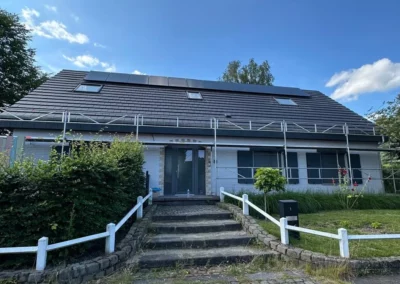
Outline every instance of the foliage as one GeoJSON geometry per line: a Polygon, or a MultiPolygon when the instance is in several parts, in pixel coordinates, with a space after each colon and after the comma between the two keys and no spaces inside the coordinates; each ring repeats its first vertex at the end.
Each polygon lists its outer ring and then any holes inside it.
{"type": "MultiPolygon", "coordinates": [[[[31,246],[36,245],[38,239],[43,236],[48,236],[49,244],[98,233],[105,231],[107,224],[112,222],[116,223],[123,217],[136,202],[137,196],[145,194],[142,166],[144,162],[142,146],[138,143],[130,142],[126,140],[115,140],[110,145],[99,142],[88,142],[79,141],[71,144],[71,153],[62,157],[53,150],[49,161],[40,161],[36,164],[31,160],[24,160],[0,171],[0,227],[5,228],[0,236],[0,247],[31,246]]],[[[96,245],[104,246],[104,240],[100,242],[90,242],[63,250],[56,250],[48,255],[49,260],[54,263],[68,258],[77,256],[84,251],[96,250],[96,245]]],[[[7,266],[27,264],[35,258],[27,256],[3,255],[0,260],[3,266],[7,266]]]]}
{"type": "Polygon", "coordinates": [[[35,50],[28,47],[28,43],[31,39],[29,32],[24,25],[19,22],[19,18],[16,14],[12,14],[0,9],[0,95],[0,108],[8,104],[12,104],[24,97],[29,91],[36,88],[47,80],[47,74],[42,73],[35,64],[34,55],[35,57],[35,50]]]}
{"type": "MultiPolygon", "coordinates": [[[[351,185],[347,170],[345,169],[339,169],[339,188],[336,192],[338,198],[344,209],[351,209],[356,206],[360,198],[363,198],[365,190],[368,184],[371,180],[370,176],[366,179],[363,185],[360,190],[356,181],[351,185]]],[[[335,184],[335,179],[331,179],[334,186],[335,184]]]]}
{"type": "MultiPolygon", "coordinates": [[[[398,218],[400,211],[397,207],[397,210],[348,210],[326,211],[310,214],[300,214],[299,217],[300,226],[306,228],[337,234],[343,220],[347,220],[351,226],[346,228],[349,235],[386,234],[397,234],[400,230],[400,225],[398,218]],[[371,224],[378,221],[382,224],[376,231],[371,231],[371,224]]],[[[400,255],[400,239],[383,239],[381,240],[353,240],[349,242],[350,254],[351,258],[387,257],[400,255]]],[[[329,255],[339,255],[339,244],[338,240],[305,233],[300,233],[300,240],[293,238],[290,239],[290,244],[300,248],[329,255]]],[[[275,236],[280,237],[279,227],[271,222],[260,221],[260,225],[269,233],[275,236]]],[[[365,197],[359,201],[361,202],[365,201],[365,197]]],[[[391,197],[387,196],[388,200],[391,197]]]]}
{"type": "Polygon", "coordinates": [[[399,144],[400,138],[400,93],[394,100],[387,103],[385,107],[377,111],[370,115],[371,119],[372,117],[380,130],[385,135],[389,136],[391,142],[399,144]]]}
{"type": "Polygon", "coordinates": [[[340,227],[345,228],[349,228],[350,226],[350,221],[346,220],[341,220],[339,223],[340,227]]]}
{"type": "Polygon", "coordinates": [[[255,180],[255,185],[254,183],[255,188],[259,190],[264,192],[264,208],[265,212],[269,212],[268,208],[267,199],[267,194],[272,191],[284,191],[285,189],[286,180],[281,174],[279,169],[267,168],[258,168],[254,176],[255,180]]]}
{"type": "MultiPolygon", "coordinates": [[[[336,194],[313,192],[315,191],[300,192],[287,191],[269,194],[268,197],[270,208],[270,214],[279,214],[279,200],[294,200],[298,201],[299,208],[299,212],[304,214],[335,210],[342,210],[343,206],[338,199],[336,194]]],[[[374,194],[368,194],[366,193],[352,209],[360,209],[364,210],[373,209],[396,209],[400,208],[400,195],[374,194]]],[[[248,194],[249,200],[257,206],[263,209],[264,202],[264,198],[263,194],[247,192],[240,192],[234,195],[240,196],[244,193],[248,194]]],[[[225,202],[231,203],[236,205],[241,206],[241,202],[225,196],[225,202]]],[[[250,208],[250,214],[256,217],[260,217],[259,213],[250,208]]]]}
{"type": "Polygon", "coordinates": [[[393,193],[400,192],[400,163],[398,162],[387,162],[382,165],[382,173],[385,191],[385,192],[389,193],[393,193]]]}
{"type": "Polygon", "coordinates": [[[227,82],[239,83],[246,84],[269,85],[273,85],[274,78],[270,71],[270,66],[267,60],[258,65],[252,57],[249,61],[248,65],[244,65],[242,66],[240,60],[230,61],[220,80],[227,82]]]}
{"type": "Polygon", "coordinates": [[[372,228],[375,229],[380,229],[382,227],[382,223],[378,222],[372,222],[371,225],[372,228]]]}

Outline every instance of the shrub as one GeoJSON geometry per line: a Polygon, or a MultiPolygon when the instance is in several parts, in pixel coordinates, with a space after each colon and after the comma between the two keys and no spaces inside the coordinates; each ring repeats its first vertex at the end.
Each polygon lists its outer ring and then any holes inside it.
{"type": "Polygon", "coordinates": [[[286,180],[281,174],[279,169],[267,168],[258,168],[254,177],[255,177],[255,183],[254,185],[257,190],[263,191],[264,199],[264,211],[269,213],[269,207],[267,203],[267,194],[272,191],[284,191],[285,189],[286,180]]]}
{"type": "MultiPolygon", "coordinates": [[[[142,146],[138,143],[128,142],[129,138],[122,141],[116,140],[109,145],[101,142],[76,142],[72,144],[70,154],[62,157],[53,151],[49,161],[40,161],[36,164],[31,160],[16,162],[12,167],[0,169],[0,228],[3,228],[0,237],[0,247],[29,246],[36,245],[38,239],[43,236],[47,236],[50,244],[97,233],[105,231],[106,225],[111,222],[118,222],[136,202],[137,196],[145,194],[144,181],[142,166],[144,162],[142,146]]],[[[58,262],[68,257],[74,257],[84,252],[96,249],[96,245],[104,246],[104,239],[99,242],[91,242],[50,253],[48,258],[50,262],[58,262]]],[[[35,258],[13,255],[0,255],[0,262],[6,266],[14,265],[27,264],[35,258]]]]}
{"type": "MultiPolygon", "coordinates": [[[[314,213],[322,211],[341,210],[343,209],[341,202],[338,199],[336,194],[321,193],[313,192],[299,192],[287,191],[267,195],[268,196],[271,214],[279,214],[279,200],[286,200],[290,199],[298,201],[299,209],[299,213],[307,214],[308,213],[314,213]]],[[[364,194],[364,196],[353,209],[396,209],[400,208],[400,196],[395,195],[375,194],[364,194]]],[[[240,196],[244,193],[248,194],[249,200],[257,206],[263,209],[263,194],[240,192],[236,194],[240,196]]],[[[236,205],[241,206],[241,202],[225,196],[225,201],[236,205]]],[[[254,216],[259,216],[258,213],[250,208],[250,213],[254,216]]]]}

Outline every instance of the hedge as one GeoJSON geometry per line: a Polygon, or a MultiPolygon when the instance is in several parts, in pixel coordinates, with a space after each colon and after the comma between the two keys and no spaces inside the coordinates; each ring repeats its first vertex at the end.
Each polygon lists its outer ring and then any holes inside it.
{"type": "MultiPolygon", "coordinates": [[[[98,142],[72,142],[70,154],[62,157],[53,150],[49,161],[40,161],[36,163],[30,159],[15,163],[12,167],[3,167],[0,172],[0,247],[33,246],[37,244],[37,240],[43,236],[49,237],[49,244],[85,236],[105,231],[107,224],[112,222],[117,223],[136,203],[137,196],[145,194],[144,177],[142,170],[144,161],[142,144],[132,142],[128,138],[124,140],[116,140],[109,144],[98,142]]],[[[97,249],[104,250],[104,239],[99,242],[91,242],[51,252],[48,257],[49,263],[55,264],[97,249]]],[[[33,266],[35,255],[0,255],[0,267],[8,267],[33,266]]]]}
{"type": "MultiPolygon", "coordinates": [[[[322,211],[343,210],[343,205],[340,203],[337,195],[333,193],[329,194],[312,192],[294,192],[288,191],[286,192],[269,194],[268,197],[270,209],[270,214],[279,214],[279,200],[294,200],[298,201],[299,209],[299,213],[307,214],[308,213],[314,213],[322,211]]],[[[364,197],[360,199],[353,209],[400,209],[400,195],[370,194],[363,194],[364,197]]],[[[240,196],[244,193],[248,194],[250,201],[260,208],[264,208],[263,194],[245,192],[241,192],[234,195],[240,196]]],[[[225,196],[225,201],[242,207],[241,202],[225,196]]],[[[251,209],[250,212],[254,216],[260,216],[257,212],[251,209]]]]}

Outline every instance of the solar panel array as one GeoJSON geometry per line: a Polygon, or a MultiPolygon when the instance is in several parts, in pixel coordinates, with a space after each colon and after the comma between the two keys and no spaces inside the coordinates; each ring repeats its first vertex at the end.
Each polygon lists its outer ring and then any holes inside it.
{"type": "Polygon", "coordinates": [[[184,88],[210,90],[216,90],[237,92],[246,93],[254,93],[278,95],[309,97],[310,95],[300,89],[296,88],[282,87],[246,84],[242,84],[216,81],[211,81],[190,79],[169,77],[156,76],[114,73],[95,71],[91,71],[86,75],[85,80],[88,81],[103,82],[118,83],[157,86],[164,86],[184,88]]]}

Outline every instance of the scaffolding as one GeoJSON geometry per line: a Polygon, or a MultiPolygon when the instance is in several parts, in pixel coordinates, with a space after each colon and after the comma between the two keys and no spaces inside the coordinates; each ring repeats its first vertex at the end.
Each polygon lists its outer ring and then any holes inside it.
{"type": "MultiPolygon", "coordinates": [[[[140,132],[142,127],[176,128],[185,129],[207,129],[213,132],[213,142],[185,142],[185,145],[192,144],[211,148],[215,173],[218,178],[218,148],[225,147],[263,147],[260,143],[241,142],[233,143],[222,142],[217,139],[220,130],[231,130],[251,133],[256,132],[282,132],[282,138],[273,138],[282,141],[275,146],[282,148],[285,162],[282,171],[288,182],[291,169],[288,165],[288,151],[296,149],[319,149],[345,150],[348,169],[350,173],[351,182],[353,185],[353,172],[350,156],[353,151],[369,151],[380,152],[385,151],[390,152],[399,151],[397,149],[377,147],[363,148],[351,147],[350,137],[363,136],[374,136],[379,138],[380,143],[384,144],[385,138],[373,124],[369,124],[362,121],[353,124],[343,123],[315,123],[307,121],[268,120],[255,120],[235,119],[224,117],[220,118],[188,117],[163,117],[139,114],[120,114],[116,115],[93,112],[89,113],[62,111],[33,111],[26,114],[26,110],[12,109],[0,109],[0,127],[2,121],[8,122],[16,122],[47,123],[61,125],[62,137],[62,147],[73,139],[66,134],[71,125],[97,125],[106,131],[108,126],[126,126],[135,134],[135,139],[149,145],[165,145],[182,144],[178,142],[170,142],[144,141],[140,139],[140,132]],[[308,146],[289,146],[287,137],[289,133],[318,134],[332,134],[344,137],[345,147],[333,147],[306,145],[308,146]]],[[[24,141],[54,141],[55,137],[37,137],[27,136],[24,141]]],[[[395,191],[397,192],[395,178],[396,173],[392,168],[392,175],[395,191]]],[[[217,190],[217,178],[215,178],[214,190],[217,190]]]]}

